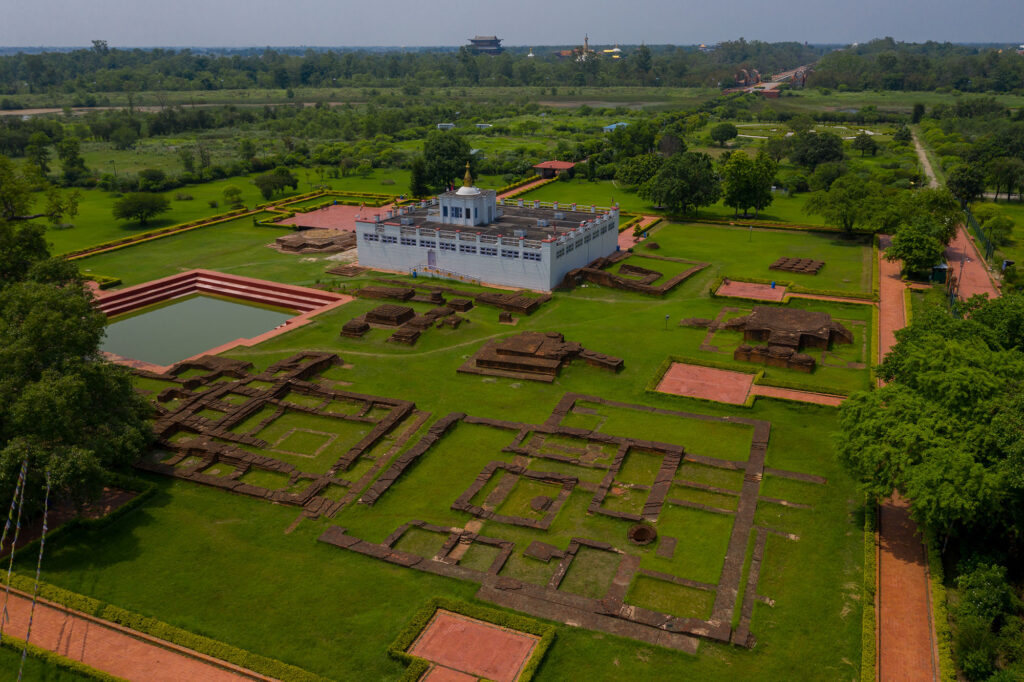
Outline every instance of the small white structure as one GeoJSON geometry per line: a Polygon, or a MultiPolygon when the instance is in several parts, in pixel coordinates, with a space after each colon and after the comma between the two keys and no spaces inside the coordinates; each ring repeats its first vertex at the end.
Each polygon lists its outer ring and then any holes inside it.
{"type": "Polygon", "coordinates": [[[473,185],[468,166],[463,186],[433,199],[357,222],[359,264],[367,267],[419,275],[452,278],[549,292],[559,285],[569,271],[586,265],[618,250],[618,208],[602,209],[554,203],[542,206],[540,201],[498,202],[494,190],[481,190],[473,185]]]}
{"type": "Polygon", "coordinates": [[[450,123],[444,122],[446,123],[439,123],[435,125],[438,130],[448,130],[452,129],[456,127],[454,123],[450,123]]]}

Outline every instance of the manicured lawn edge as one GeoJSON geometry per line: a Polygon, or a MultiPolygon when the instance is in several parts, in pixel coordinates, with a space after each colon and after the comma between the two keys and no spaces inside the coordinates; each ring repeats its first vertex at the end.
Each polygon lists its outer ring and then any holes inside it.
{"type": "MultiPolygon", "coordinates": [[[[103,682],[121,682],[124,678],[117,677],[91,667],[82,662],[71,659],[29,643],[27,647],[27,656],[40,660],[54,667],[88,677],[103,682]]],[[[0,642],[0,646],[19,652],[25,650],[25,641],[7,634],[0,642]]]]}
{"type": "MultiPolygon", "coordinates": [[[[880,344],[879,332],[880,318],[880,312],[878,306],[872,306],[872,320],[871,347],[870,356],[868,362],[873,378],[877,380],[877,370],[879,362],[880,344]]],[[[876,382],[874,380],[871,386],[875,386],[876,382]]]]}
{"type": "Polygon", "coordinates": [[[819,225],[814,226],[789,223],[751,220],[745,221],[741,218],[721,219],[683,216],[685,222],[702,223],[717,225],[762,228],[781,230],[820,232],[834,234],[842,232],[839,228],[819,225]]]}
{"type": "Polygon", "coordinates": [[[408,665],[402,678],[403,682],[413,682],[421,677],[431,664],[424,659],[411,655],[407,651],[434,615],[439,608],[445,610],[506,628],[538,636],[540,640],[530,658],[524,666],[517,680],[527,682],[533,678],[546,652],[553,642],[556,634],[556,627],[524,616],[481,606],[458,600],[442,597],[435,597],[417,612],[388,648],[387,652],[391,657],[408,665]]]}
{"type": "Polygon", "coordinates": [[[130,246],[224,222],[230,221],[248,215],[259,214],[261,210],[253,210],[241,209],[208,218],[141,233],[128,237],[96,245],[80,250],[67,253],[64,257],[69,260],[73,260],[121,249],[130,246]]]}
{"type": "MultiPolygon", "coordinates": [[[[50,601],[81,612],[228,662],[286,682],[320,682],[326,679],[292,665],[256,654],[217,640],[193,633],[150,617],[135,613],[117,606],[40,581],[39,596],[50,601]]],[[[114,474],[107,481],[112,485],[141,493],[109,514],[97,519],[72,519],[48,534],[47,539],[52,542],[54,537],[67,533],[69,529],[81,529],[96,530],[110,525],[141,505],[156,493],[157,485],[142,480],[114,474]]],[[[32,594],[35,587],[35,578],[15,573],[11,575],[10,586],[32,594]]],[[[39,552],[39,539],[17,550],[14,554],[33,556],[39,552]]],[[[6,583],[0,577],[0,584],[6,583]]]]}
{"type": "Polygon", "coordinates": [[[877,636],[876,607],[875,603],[877,568],[877,504],[869,497],[865,500],[864,515],[864,562],[862,592],[862,647],[861,682],[876,682],[877,636]]]}
{"type": "Polygon", "coordinates": [[[644,232],[648,232],[652,231],[655,226],[657,226],[664,221],[664,218],[658,215],[652,222],[645,226],[644,226],[642,232],[639,226],[634,229],[634,235],[638,236],[644,232]]]}
{"type": "MultiPolygon", "coordinates": [[[[555,176],[527,189],[520,189],[509,194],[502,199],[506,201],[513,199],[516,199],[529,192],[549,184],[558,180],[558,176],[555,176]]],[[[521,187],[530,183],[524,182],[518,186],[521,187]]],[[[507,190],[503,189],[496,193],[500,194],[507,190]]]]}
{"type": "Polygon", "coordinates": [[[911,296],[913,291],[909,287],[905,287],[903,291],[903,300],[906,324],[907,327],[912,323],[913,311],[912,300],[911,296]]]}
{"type": "MultiPolygon", "coordinates": [[[[217,640],[193,633],[161,621],[40,581],[38,596],[49,601],[86,614],[224,661],[285,682],[326,682],[327,679],[292,665],[256,654],[217,640]]],[[[30,594],[34,587],[34,577],[13,574],[9,585],[30,594]]],[[[6,583],[0,578],[0,584],[6,583]]]]}
{"type": "Polygon", "coordinates": [[[872,240],[872,291],[875,301],[879,300],[880,294],[880,261],[879,239],[877,233],[872,240]]]}
{"type": "Polygon", "coordinates": [[[931,529],[925,529],[925,546],[927,551],[930,593],[933,623],[935,630],[936,644],[939,662],[939,677],[942,682],[956,682],[958,678],[952,652],[952,635],[949,623],[946,590],[944,583],[944,571],[937,539],[931,529]]]}

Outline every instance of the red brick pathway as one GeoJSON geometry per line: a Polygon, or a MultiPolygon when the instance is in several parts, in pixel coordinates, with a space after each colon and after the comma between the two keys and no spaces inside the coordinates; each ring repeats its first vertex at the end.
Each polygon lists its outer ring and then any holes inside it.
{"type": "MultiPolygon", "coordinates": [[[[49,602],[40,600],[35,609],[30,639],[31,643],[120,678],[150,682],[181,682],[199,680],[206,682],[232,682],[240,680],[267,680],[271,679],[231,664],[49,602]]],[[[25,640],[31,607],[31,596],[12,590],[6,606],[10,619],[4,626],[4,633],[25,640]]]]}
{"type": "Polygon", "coordinates": [[[514,682],[529,658],[538,641],[537,637],[503,628],[495,625],[439,609],[409,650],[410,654],[423,658],[436,664],[426,677],[433,682],[460,682],[481,677],[501,682],[514,682]],[[462,676],[451,674],[462,672],[462,676]],[[447,668],[452,672],[440,669],[447,668]]]}
{"type": "Polygon", "coordinates": [[[946,249],[945,254],[952,273],[959,279],[959,294],[962,299],[967,299],[976,294],[987,294],[991,298],[999,297],[999,291],[994,284],[984,261],[963,225],[958,227],[956,236],[946,249]]]}
{"type": "Polygon", "coordinates": [[[281,220],[276,224],[285,225],[293,225],[312,228],[333,229],[352,232],[356,231],[355,220],[360,217],[364,219],[371,219],[376,215],[382,215],[393,207],[389,205],[376,207],[363,207],[337,204],[304,213],[297,213],[292,217],[281,220]]]}
{"type": "Polygon", "coordinates": [[[715,293],[719,296],[734,297],[777,302],[781,302],[786,294],[786,286],[777,286],[772,288],[770,284],[766,284],[727,280],[718,289],[715,293]]]}
{"type": "Polygon", "coordinates": [[[881,682],[902,682],[938,679],[926,555],[921,539],[917,533],[917,526],[910,517],[908,502],[897,495],[879,507],[878,622],[877,626],[878,648],[878,659],[877,679],[881,682]]]}
{"type": "MultiPolygon", "coordinates": [[[[879,507],[879,535],[877,578],[877,679],[883,682],[896,682],[937,679],[936,652],[926,556],[916,525],[909,516],[908,503],[897,495],[879,507]]],[[[900,264],[886,261],[882,252],[890,243],[889,236],[880,236],[879,361],[896,344],[895,331],[906,326],[904,283],[900,278],[900,264]]]]}

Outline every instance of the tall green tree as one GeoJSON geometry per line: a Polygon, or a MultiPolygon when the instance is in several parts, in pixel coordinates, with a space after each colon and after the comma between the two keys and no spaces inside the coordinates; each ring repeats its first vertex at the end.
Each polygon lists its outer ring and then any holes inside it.
{"type": "Polygon", "coordinates": [[[669,214],[681,215],[692,211],[699,207],[711,205],[721,197],[721,183],[710,156],[704,153],[684,152],[667,159],[656,174],[638,189],[639,196],[665,208],[669,214]]]}
{"type": "Polygon", "coordinates": [[[124,196],[113,203],[113,218],[124,220],[136,220],[142,225],[146,225],[150,219],[170,210],[170,203],[164,195],[142,192],[125,194],[124,196]]]}
{"type": "Polygon", "coordinates": [[[0,155],[0,222],[13,220],[26,215],[32,204],[32,184],[22,171],[6,156],[0,155]]]}
{"type": "Polygon", "coordinates": [[[809,214],[822,216],[828,224],[841,228],[848,235],[852,234],[856,228],[868,224],[873,218],[881,205],[881,188],[878,183],[850,175],[846,175],[834,181],[829,190],[814,193],[807,202],[804,210],[809,214]]]}
{"type": "Polygon", "coordinates": [[[465,137],[452,131],[444,131],[436,130],[430,132],[424,142],[423,157],[429,184],[437,191],[443,191],[450,185],[454,184],[465,175],[466,163],[471,163],[470,146],[465,137]]]}
{"type": "Polygon", "coordinates": [[[854,139],[851,143],[851,147],[856,150],[861,152],[862,158],[867,154],[876,155],[878,148],[877,142],[865,131],[861,131],[854,139]]]}
{"type": "Polygon", "coordinates": [[[769,205],[773,199],[771,189],[777,166],[767,154],[761,151],[756,159],[751,159],[745,152],[738,150],[728,156],[722,167],[722,175],[723,199],[726,206],[733,207],[737,213],[741,209],[746,217],[749,208],[755,208],[755,217],[759,211],[769,205]]]}
{"type": "Polygon", "coordinates": [[[641,44],[633,58],[637,72],[641,80],[641,86],[645,86],[649,74],[652,68],[652,57],[650,49],[644,44],[641,44]]]}
{"type": "Polygon", "coordinates": [[[430,192],[430,190],[425,161],[422,156],[417,155],[410,163],[410,195],[415,198],[426,197],[430,192]]]}
{"type": "Polygon", "coordinates": [[[50,138],[43,132],[37,131],[30,136],[25,152],[28,162],[38,170],[42,175],[46,175],[50,170],[49,165],[50,157],[49,146],[51,142],[50,138]]]}
{"type": "Polygon", "coordinates": [[[727,122],[723,122],[715,125],[711,128],[709,135],[711,140],[724,147],[724,144],[730,140],[735,139],[738,135],[738,130],[734,124],[727,122]]]}
{"type": "Polygon", "coordinates": [[[980,169],[970,164],[963,164],[953,168],[947,176],[947,186],[949,190],[962,206],[966,207],[984,192],[984,176],[980,169]]]}
{"type": "Polygon", "coordinates": [[[86,176],[88,172],[80,150],[80,138],[70,135],[66,135],[56,145],[56,151],[62,167],[62,177],[64,183],[70,185],[78,182],[86,176]]]}
{"type": "Polygon", "coordinates": [[[941,262],[944,250],[944,245],[939,236],[942,230],[940,226],[925,217],[901,228],[892,239],[891,245],[885,252],[886,260],[891,262],[902,261],[904,270],[912,274],[925,272],[933,266],[941,262]]]}

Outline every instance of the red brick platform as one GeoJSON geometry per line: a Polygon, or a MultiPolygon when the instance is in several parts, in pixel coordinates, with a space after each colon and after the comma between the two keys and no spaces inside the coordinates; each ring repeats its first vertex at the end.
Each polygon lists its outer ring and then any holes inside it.
{"type": "Polygon", "coordinates": [[[786,294],[786,286],[777,286],[773,289],[770,284],[766,284],[746,282],[739,282],[728,280],[721,285],[715,293],[719,296],[733,297],[767,301],[776,302],[782,302],[786,294]]]}
{"type": "Polygon", "coordinates": [[[392,204],[379,207],[364,207],[338,204],[303,213],[297,213],[291,217],[278,221],[278,225],[290,225],[313,228],[331,229],[356,232],[356,219],[372,220],[375,215],[384,215],[387,211],[393,209],[392,204]]]}
{"type": "Polygon", "coordinates": [[[501,682],[515,682],[540,639],[534,636],[512,630],[443,610],[438,610],[430,622],[410,648],[408,653],[436,664],[422,679],[432,682],[460,682],[485,678],[501,682]]]}
{"type": "Polygon", "coordinates": [[[660,392],[732,404],[744,404],[750,395],[778,398],[837,407],[845,400],[844,396],[753,384],[754,375],[743,372],[719,369],[683,363],[672,363],[656,388],[660,392]]]}

